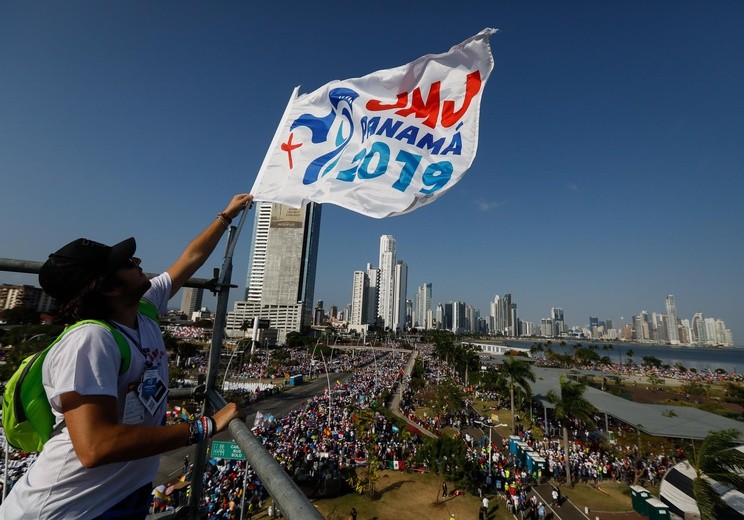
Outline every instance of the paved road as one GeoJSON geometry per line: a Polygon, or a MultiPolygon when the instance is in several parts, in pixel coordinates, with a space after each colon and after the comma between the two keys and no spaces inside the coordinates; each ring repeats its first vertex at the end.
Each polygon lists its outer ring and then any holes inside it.
{"type": "MultiPolygon", "coordinates": [[[[586,515],[569,500],[563,499],[561,506],[551,507],[552,499],[551,493],[553,488],[552,482],[531,487],[528,493],[528,498],[534,494],[537,495],[538,501],[546,504],[546,516],[550,518],[549,514],[553,513],[553,518],[557,520],[591,520],[586,515]]],[[[463,429],[463,433],[467,433],[477,440],[488,437],[488,429],[479,427],[468,427],[463,429]]],[[[502,445],[503,438],[497,427],[492,429],[491,433],[493,442],[497,446],[502,445]]],[[[499,503],[503,506],[503,501],[499,503]]],[[[561,492],[564,490],[560,488],[561,492]]]]}
{"type": "MultiPolygon", "coordinates": [[[[256,412],[260,410],[264,414],[270,414],[277,418],[284,416],[303,402],[312,397],[323,393],[327,385],[327,381],[323,373],[323,377],[319,377],[296,387],[292,387],[275,395],[251,405],[246,410],[248,416],[246,424],[252,425],[255,419],[256,412]]],[[[190,462],[194,462],[197,446],[176,449],[161,455],[159,470],[155,480],[155,485],[167,482],[182,473],[184,458],[188,454],[190,462]]],[[[349,373],[329,373],[332,384],[337,380],[345,381],[350,375],[349,373]]],[[[234,440],[228,432],[222,432],[214,437],[214,440],[229,441],[234,440]]]]}

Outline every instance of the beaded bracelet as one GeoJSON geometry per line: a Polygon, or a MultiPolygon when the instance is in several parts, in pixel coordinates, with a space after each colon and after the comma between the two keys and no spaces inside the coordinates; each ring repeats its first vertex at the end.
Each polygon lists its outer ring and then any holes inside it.
{"type": "Polygon", "coordinates": [[[203,416],[189,424],[189,445],[199,443],[208,438],[211,438],[216,432],[216,421],[211,417],[203,416]]]}

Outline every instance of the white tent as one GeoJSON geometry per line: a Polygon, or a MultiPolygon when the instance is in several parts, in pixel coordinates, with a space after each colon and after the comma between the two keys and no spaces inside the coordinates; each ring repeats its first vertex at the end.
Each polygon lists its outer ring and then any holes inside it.
{"type": "MultiPolygon", "coordinates": [[[[670,512],[682,518],[699,518],[700,514],[692,490],[692,483],[696,476],[695,470],[686,460],[672,467],[663,478],[660,488],[660,499],[670,508],[670,512]]],[[[714,488],[721,496],[726,507],[717,520],[744,520],[744,494],[713,480],[709,479],[714,488]]],[[[744,452],[744,446],[739,446],[738,450],[744,452]]]]}

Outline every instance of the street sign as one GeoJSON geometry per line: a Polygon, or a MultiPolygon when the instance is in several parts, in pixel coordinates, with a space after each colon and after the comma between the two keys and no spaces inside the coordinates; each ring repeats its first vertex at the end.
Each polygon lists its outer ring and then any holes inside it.
{"type": "Polygon", "coordinates": [[[217,458],[237,460],[245,460],[245,456],[238,444],[234,442],[213,441],[211,445],[211,458],[217,458]]]}

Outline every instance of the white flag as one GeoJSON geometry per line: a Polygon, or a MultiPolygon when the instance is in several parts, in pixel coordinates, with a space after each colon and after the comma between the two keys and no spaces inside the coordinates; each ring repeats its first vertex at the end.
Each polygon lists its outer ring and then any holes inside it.
{"type": "Polygon", "coordinates": [[[314,92],[297,97],[298,87],[294,91],[251,191],[256,201],[271,201],[300,208],[304,202],[332,203],[362,214],[377,218],[403,214],[434,201],[457,183],[471,165],[477,151],[479,113],[482,93],[493,66],[488,39],[496,30],[486,29],[443,54],[427,55],[400,67],[375,72],[364,77],[329,83],[314,92]]]}

